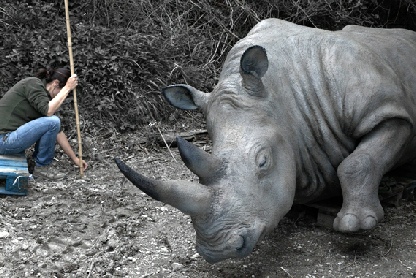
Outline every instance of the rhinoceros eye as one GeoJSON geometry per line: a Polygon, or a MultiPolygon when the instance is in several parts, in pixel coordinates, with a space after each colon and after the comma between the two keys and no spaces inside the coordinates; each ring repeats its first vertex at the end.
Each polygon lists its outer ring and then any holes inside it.
{"type": "Polygon", "coordinates": [[[272,164],[271,157],[271,150],[269,149],[263,149],[257,154],[256,161],[257,165],[259,169],[263,171],[269,169],[271,164],[272,164]]]}
{"type": "Polygon", "coordinates": [[[267,157],[264,155],[263,154],[260,158],[259,163],[258,161],[259,165],[258,164],[259,168],[264,168],[266,166],[267,162],[267,157]]]}

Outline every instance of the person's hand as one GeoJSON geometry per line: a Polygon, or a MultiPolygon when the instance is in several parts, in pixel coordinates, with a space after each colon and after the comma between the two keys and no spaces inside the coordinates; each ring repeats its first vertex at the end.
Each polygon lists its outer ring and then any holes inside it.
{"type": "MultiPolygon", "coordinates": [[[[84,171],[87,169],[88,165],[85,160],[82,160],[82,166],[84,171]]],[[[79,159],[78,157],[73,161],[76,166],[79,166],[79,159]]]]}
{"type": "Polygon", "coordinates": [[[78,84],[78,78],[76,74],[75,74],[68,78],[68,79],[65,86],[67,87],[69,91],[73,90],[78,84]]]}

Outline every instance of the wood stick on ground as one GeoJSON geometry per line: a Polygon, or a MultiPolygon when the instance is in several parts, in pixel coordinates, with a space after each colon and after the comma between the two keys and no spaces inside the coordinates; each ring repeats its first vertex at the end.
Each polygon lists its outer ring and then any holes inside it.
{"type": "MultiPolygon", "coordinates": [[[[79,153],[78,152],[80,173],[81,177],[83,176],[83,172],[82,149],[82,145],[80,127],[79,117],[78,106],[77,102],[76,87],[73,91],[74,101],[74,106],[76,118],[76,125],[78,141],[79,153]]],[[[75,75],[74,68],[74,63],[72,51],[72,39],[70,23],[69,15],[68,0],[65,0],[66,19],[66,23],[68,42],[68,48],[70,63],[71,75],[75,75]]]]}
{"type": "Polygon", "coordinates": [[[168,144],[165,139],[159,127],[157,126],[156,126],[161,136],[163,141],[168,149],[168,150],[170,153],[175,162],[177,161],[172,152],[169,145],[168,144]]]}

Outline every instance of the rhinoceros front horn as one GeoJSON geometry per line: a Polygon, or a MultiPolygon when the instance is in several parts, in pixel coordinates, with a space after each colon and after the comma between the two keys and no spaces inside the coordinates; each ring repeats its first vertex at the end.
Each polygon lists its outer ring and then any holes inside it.
{"type": "Polygon", "coordinates": [[[206,213],[210,205],[212,195],[208,187],[201,184],[185,181],[162,181],[148,178],[136,172],[119,159],[115,157],[115,161],[121,172],[137,187],[152,198],[163,202],[172,205],[186,214],[193,215],[204,213],[206,213]]]}

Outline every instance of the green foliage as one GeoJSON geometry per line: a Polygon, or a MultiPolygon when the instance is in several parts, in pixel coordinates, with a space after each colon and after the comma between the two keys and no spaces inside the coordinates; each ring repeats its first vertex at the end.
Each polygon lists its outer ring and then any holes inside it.
{"type": "MultiPolygon", "coordinates": [[[[416,30],[416,3],[412,0],[320,0],[316,1],[306,0],[195,0],[191,1],[177,0],[94,0],[88,1],[70,0],[70,12],[75,70],[82,80],[77,97],[84,132],[91,132],[98,127],[114,127],[121,131],[133,130],[155,121],[176,123],[178,119],[193,118],[193,114],[175,111],[160,96],[160,88],[173,83],[187,83],[209,92],[215,84],[219,71],[227,53],[234,43],[245,35],[252,26],[263,18],[276,17],[309,26],[335,30],[350,24],[378,27],[400,27],[416,30]]],[[[64,0],[32,0],[14,1],[0,0],[0,27],[1,37],[0,52],[2,56],[0,60],[0,96],[17,81],[34,73],[40,65],[46,65],[52,61],[59,65],[68,65],[67,39],[66,34],[64,0]]],[[[65,125],[73,125],[71,105],[65,105],[62,113],[65,117],[65,125]]]]}

